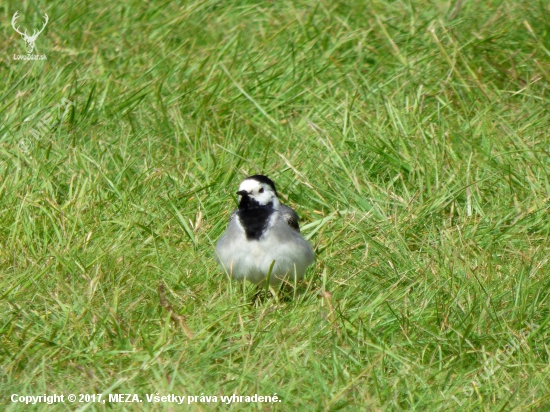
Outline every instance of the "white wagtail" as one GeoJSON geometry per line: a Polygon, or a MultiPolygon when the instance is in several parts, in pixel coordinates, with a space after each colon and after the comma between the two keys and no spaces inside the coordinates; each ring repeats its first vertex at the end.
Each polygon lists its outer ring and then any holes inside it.
{"type": "Polygon", "coordinates": [[[268,276],[270,285],[274,286],[280,284],[283,279],[298,280],[302,278],[308,266],[314,262],[314,252],[310,244],[301,236],[298,221],[298,215],[293,209],[280,203],[274,182],[266,176],[255,175],[247,178],[240,185],[237,193],[239,202],[238,209],[233,212],[226,231],[216,245],[216,258],[222,269],[233,278],[239,280],[246,279],[255,284],[264,284],[268,276]]]}

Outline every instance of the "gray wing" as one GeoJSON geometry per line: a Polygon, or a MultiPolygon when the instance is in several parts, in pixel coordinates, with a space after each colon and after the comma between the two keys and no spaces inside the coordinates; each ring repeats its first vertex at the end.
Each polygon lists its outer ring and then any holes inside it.
{"type": "Polygon", "coordinates": [[[299,219],[298,215],[294,210],[289,207],[285,205],[281,204],[279,208],[279,211],[286,221],[290,227],[298,232],[300,232],[299,223],[299,219]]]}

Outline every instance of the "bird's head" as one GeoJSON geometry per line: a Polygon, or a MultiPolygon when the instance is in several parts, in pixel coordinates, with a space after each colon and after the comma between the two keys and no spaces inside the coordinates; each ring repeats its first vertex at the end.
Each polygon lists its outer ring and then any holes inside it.
{"type": "Polygon", "coordinates": [[[240,185],[237,193],[239,196],[239,209],[251,209],[259,207],[271,207],[274,209],[278,209],[280,203],[277,196],[277,192],[273,181],[267,177],[262,175],[256,175],[246,178],[240,185]]]}

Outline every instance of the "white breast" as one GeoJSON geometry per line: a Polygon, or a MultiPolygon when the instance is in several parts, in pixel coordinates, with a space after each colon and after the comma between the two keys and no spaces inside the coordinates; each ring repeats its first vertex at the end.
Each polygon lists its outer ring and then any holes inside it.
{"type": "Polygon", "coordinates": [[[258,240],[248,240],[236,217],[231,221],[226,233],[220,240],[216,247],[216,252],[219,263],[228,274],[235,279],[246,279],[256,284],[265,280],[273,262],[275,262],[271,272],[270,283],[274,285],[279,284],[284,277],[302,279],[307,268],[314,260],[314,253],[308,242],[303,239],[299,233],[290,228],[276,211],[272,216],[265,234],[258,240]]]}

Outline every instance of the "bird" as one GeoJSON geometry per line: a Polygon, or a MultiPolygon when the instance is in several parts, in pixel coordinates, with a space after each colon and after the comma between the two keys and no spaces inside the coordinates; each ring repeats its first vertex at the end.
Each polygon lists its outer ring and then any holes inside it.
{"type": "Polygon", "coordinates": [[[315,257],[313,249],[309,242],[302,237],[300,231],[298,214],[291,208],[281,203],[274,182],[265,175],[253,175],[243,180],[238,189],[238,209],[233,212],[225,232],[215,246],[216,259],[221,268],[234,280],[247,280],[262,287],[269,282],[269,286],[275,287],[284,282],[301,280],[309,266],[314,263],[315,257]]]}

